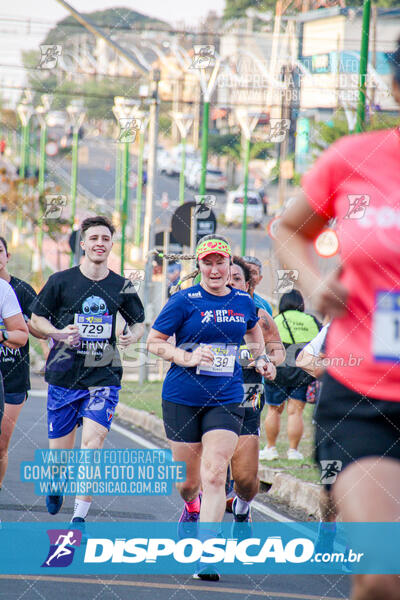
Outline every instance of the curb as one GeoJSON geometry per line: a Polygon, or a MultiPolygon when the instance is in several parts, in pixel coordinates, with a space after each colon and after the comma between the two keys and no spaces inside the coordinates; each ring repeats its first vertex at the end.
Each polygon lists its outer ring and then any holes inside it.
{"type": "MultiPolygon", "coordinates": [[[[262,482],[271,485],[268,494],[278,500],[285,502],[290,508],[304,512],[310,517],[319,518],[319,506],[320,486],[312,483],[305,482],[285,473],[278,469],[271,468],[259,463],[259,477],[262,482]]],[[[167,440],[165,433],[163,422],[160,418],[143,410],[133,408],[119,402],[116,416],[126,421],[151,433],[166,442],[167,440]]]]}

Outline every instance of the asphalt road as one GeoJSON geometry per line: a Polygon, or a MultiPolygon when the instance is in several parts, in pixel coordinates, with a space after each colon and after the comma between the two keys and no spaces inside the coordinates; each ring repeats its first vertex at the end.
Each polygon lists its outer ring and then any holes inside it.
{"type": "MultiPolygon", "coordinates": [[[[148,598],[182,600],[189,598],[193,600],[230,600],[239,596],[263,597],[268,599],[317,600],[332,598],[343,600],[349,596],[349,576],[316,576],[270,575],[249,576],[245,575],[224,575],[219,583],[209,583],[192,580],[188,575],[170,576],[165,575],[75,576],[53,575],[47,571],[44,576],[0,575],[0,597],[9,600],[52,600],[61,595],[62,597],[109,600],[144,600],[148,598]]],[[[43,497],[34,495],[33,484],[20,482],[20,463],[24,460],[32,460],[35,449],[47,447],[47,436],[45,406],[45,392],[42,379],[35,377],[33,383],[35,391],[23,409],[11,443],[9,467],[0,497],[0,508],[2,521],[25,522],[61,522],[71,519],[73,497],[67,498],[61,512],[52,518],[46,511],[43,497]]],[[[89,514],[89,521],[123,522],[140,521],[151,523],[161,520],[174,522],[178,520],[183,504],[175,490],[171,496],[133,497],[96,496],[89,514]]],[[[151,443],[159,445],[157,441],[140,431],[127,430],[125,423],[119,423],[117,430],[111,430],[106,443],[107,448],[135,448],[151,443]],[[132,433],[143,437],[132,439],[132,433]]],[[[269,503],[267,494],[261,494],[256,498],[261,504],[261,511],[253,510],[253,521],[271,520],[277,508],[269,503]]],[[[225,518],[231,520],[231,514],[225,518]]]]}

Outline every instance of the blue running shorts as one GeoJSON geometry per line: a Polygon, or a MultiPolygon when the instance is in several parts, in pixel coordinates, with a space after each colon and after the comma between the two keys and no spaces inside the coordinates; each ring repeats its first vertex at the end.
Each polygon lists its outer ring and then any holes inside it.
{"type": "Polygon", "coordinates": [[[68,434],[74,429],[76,425],[80,426],[84,417],[88,418],[103,426],[109,431],[119,397],[120,386],[96,386],[85,390],[77,389],[70,389],[52,385],[48,386],[48,400],[47,404],[48,420],[48,438],[51,439],[63,437],[68,434]]]}

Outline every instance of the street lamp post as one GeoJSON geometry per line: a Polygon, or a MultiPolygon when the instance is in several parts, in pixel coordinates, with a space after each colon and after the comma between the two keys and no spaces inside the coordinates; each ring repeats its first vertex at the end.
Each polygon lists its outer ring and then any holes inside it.
{"type": "MultiPolygon", "coordinates": [[[[146,207],[143,238],[143,257],[146,261],[145,266],[145,276],[143,294],[143,306],[152,310],[151,298],[150,293],[151,289],[153,266],[153,257],[149,253],[150,248],[154,243],[154,225],[153,221],[155,184],[156,176],[158,134],[159,108],[159,102],[158,87],[161,76],[159,69],[153,69],[151,76],[151,84],[149,102],[149,132],[148,141],[149,149],[147,175],[146,198],[146,207]]],[[[147,361],[141,362],[139,374],[139,383],[142,384],[148,379],[148,366],[147,361]]],[[[146,338],[151,324],[147,315],[146,332],[146,338]]]]}
{"type": "Polygon", "coordinates": [[[366,78],[368,67],[368,59],[369,37],[370,24],[371,0],[364,0],[363,9],[362,35],[360,55],[359,74],[359,96],[357,106],[357,120],[355,129],[356,133],[361,133],[363,130],[365,122],[366,87],[366,78]]]}
{"type": "Polygon", "coordinates": [[[221,62],[219,58],[216,59],[214,67],[208,82],[206,80],[204,73],[204,68],[199,68],[199,79],[204,98],[203,111],[202,136],[201,168],[201,175],[199,193],[201,195],[205,195],[206,191],[206,174],[207,170],[208,148],[209,111],[211,98],[213,92],[217,81],[217,77],[221,62]]]}
{"type": "Polygon", "coordinates": [[[42,259],[43,233],[43,226],[42,222],[43,212],[42,208],[43,202],[43,196],[45,188],[46,150],[45,152],[47,133],[47,127],[46,114],[50,107],[50,99],[49,95],[45,94],[42,97],[42,104],[36,107],[36,114],[39,121],[41,131],[40,134],[39,170],[38,184],[39,198],[39,225],[37,235],[37,245],[40,259],[40,263],[42,259]]]}
{"type": "Polygon", "coordinates": [[[138,105],[138,101],[134,100],[130,100],[123,97],[115,97],[114,100],[113,112],[120,125],[120,132],[117,144],[122,143],[124,147],[122,161],[122,195],[122,209],[120,218],[121,224],[121,251],[120,272],[123,276],[125,261],[126,231],[129,196],[129,152],[130,142],[135,140],[138,124],[134,116],[135,110],[138,105]],[[135,121],[136,127],[133,126],[135,121]]]}
{"type": "Polygon", "coordinates": [[[137,179],[136,200],[135,228],[134,241],[135,247],[140,248],[141,234],[142,204],[143,173],[143,160],[144,150],[145,134],[149,121],[149,114],[143,111],[136,111],[135,115],[141,122],[141,126],[139,144],[138,164],[137,179]]]}
{"type": "Polygon", "coordinates": [[[244,176],[244,186],[243,209],[242,231],[241,242],[241,252],[243,257],[246,253],[247,237],[247,216],[248,194],[248,187],[249,165],[251,142],[251,137],[260,117],[260,113],[250,113],[245,109],[236,109],[236,116],[245,139],[244,176]]]}
{"type": "Polygon", "coordinates": [[[115,209],[119,214],[121,211],[121,161],[122,163],[121,156],[121,148],[119,143],[117,141],[116,148],[116,158],[115,181],[115,209]]]}
{"type": "Polygon", "coordinates": [[[18,105],[17,110],[19,118],[20,118],[23,130],[23,136],[21,148],[21,157],[20,170],[19,174],[21,179],[24,179],[26,174],[27,160],[27,148],[29,141],[29,123],[34,111],[34,110],[31,104],[26,102],[22,102],[22,103],[18,105]]]}
{"type": "Polygon", "coordinates": [[[194,115],[180,112],[172,112],[171,114],[179,130],[181,137],[182,154],[181,159],[181,166],[179,186],[179,203],[184,204],[185,180],[186,154],[186,148],[187,136],[191,126],[192,126],[194,119],[194,115]]]}
{"type": "MultiPolygon", "coordinates": [[[[29,141],[29,123],[34,111],[33,107],[30,102],[31,98],[28,91],[24,100],[18,105],[17,110],[21,123],[23,131],[22,134],[21,157],[20,170],[19,174],[22,181],[26,177],[27,156],[27,148],[29,141]]],[[[21,210],[18,210],[16,222],[17,230],[20,231],[22,226],[22,217],[21,210]]]]}
{"type": "MultiPolygon", "coordinates": [[[[71,228],[76,227],[76,199],[77,191],[78,169],[78,152],[79,130],[84,120],[85,116],[82,103],[79,101],[73,101],[67,108],[68,115],[69,115],[73,131],[72,150],[71,181],[71,228]]],[[[77,232],[75,247],[75,252],[71,251],[70,260],[70,267],[79,264],[80,244],[79,246],[80,237],[77,232]]]]}

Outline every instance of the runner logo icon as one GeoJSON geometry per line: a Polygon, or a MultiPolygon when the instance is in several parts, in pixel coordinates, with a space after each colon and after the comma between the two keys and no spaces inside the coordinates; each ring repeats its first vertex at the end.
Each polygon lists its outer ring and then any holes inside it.
{"type": "Polygon", "coordinates": [[[348,194],[349,206],[348,211],[344,218],[349,219],[361,219],[365,214],[366,210],[369,205],[370,201],[370,196],[366,194],[348,194]]]}
{"type": "Polygon", "coordinates": [[[74,529],[72,530],[58,529],[46,530],[49,537],[50,545],[49,551],[45,561],[41,566],[44,567],[67,567],[72,563],[74,555],[75,549],[74,547],[78,547],[81,545],[82,531],[74,529]]]}
{"type": "Polygon", "coordinates": [[[213,311],[211,310],[206,310],[204,314],[203,318],[201,322],[204,323],[208,323],[213,320],[213,311]]]}
{"type": "Polygon", "coordinates": [[[320,482],[323,484],[333,484],[336,480],[336,479],[342,468],[342,461],[338,460],[320,460],[321,469],[321,473],[320,482]]]}

